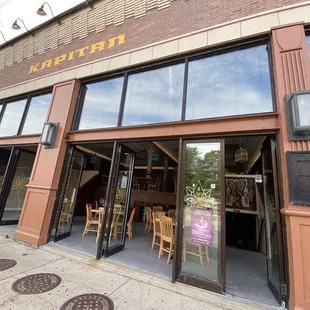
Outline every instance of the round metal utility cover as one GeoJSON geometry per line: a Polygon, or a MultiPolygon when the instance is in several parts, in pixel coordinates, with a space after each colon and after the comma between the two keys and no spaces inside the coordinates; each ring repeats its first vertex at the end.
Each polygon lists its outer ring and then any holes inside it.
{"type": "Polygon", "coordinates": [[[0,259],[0,271],[3,271],[11,268],[15,266],[18,263],[14,260],[8,259],[0,259]]]}
{"type": "Polygon", "coordinates": [[[75,297],[67,301],[60,309],[61,310],[113,310],[114,308],[114,304],[112,300],[111,299],[104,295],[96,294],[84,294],[75,297]]]}
{"type": "Polygon", "coordinates": [[[14,291],[20,294],[38,294],[46,292],[51,290],[58,286],[61,282],[61,278],[57,275],[56,274],[44,273],[37,273],[39,274],[35,274],[27,276],[26,276],[18,280],[13,283],[12,287],[14,291]]]}

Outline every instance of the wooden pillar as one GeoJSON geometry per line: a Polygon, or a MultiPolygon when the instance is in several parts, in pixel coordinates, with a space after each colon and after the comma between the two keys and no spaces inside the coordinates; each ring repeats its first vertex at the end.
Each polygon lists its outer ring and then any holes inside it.
{"type": "Polygon", "coordinates": [[[80,81],[72,80],[64,83],[56,84],[53,89],[53,93],[50,106],[46,120],[48,122],[58,122],[60,123],[56,138],[54,149],[45,149],[43,145],[39,145],[29,183],[27,186],[27,190],[18,226],[14,236],[15,240],[20,240],[36,246],[45,244],[48,236],[48,232],[61,172],[67,145],[64,135],[70,130],[80,85],[80,81]]]}
{"type": "Polygon", "coordinates": [[[167,155],[165,155],[164,160],[164,167],[163,182],[163,192],[167,192],[167,188],[168,172],[168,167],[169,159],[167,155]]]}
{"type": "Polygon", "coordinates": [[[282,174],[283,194],[284,198],[281,213],[285,215],[289,268],[289,288],[290,294],[289,309],[310,309],[310,248],[309,244],[310,236],[310,207],[294,205],[290,204],[288,180],[289,179],[286,156],[288,151],[310,151],[310,141],[289,141],[288,135],[287,120],[285,101],[285,95],[293,92],[293,91],[309,89],[310,85],[310,64],[303,22],[274,28],[271,33],[273,66],[274,71],[276,98],[277,109],[279,116],[280,131],[279,136],[281,163],[280,170],[282,174]]]}

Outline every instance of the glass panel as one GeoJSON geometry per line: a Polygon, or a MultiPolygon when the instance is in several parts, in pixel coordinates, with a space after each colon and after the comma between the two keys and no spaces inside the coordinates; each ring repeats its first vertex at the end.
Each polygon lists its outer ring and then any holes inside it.
{"type": "Polygon", "coordinates": [[[213,282],[221,283],[221,213],[220,192],[222,191],[220,181],[220,159],[221,145],[219,142],[211,142],[207,143],[186,143],[186,166],[185,175],[183,229],[183,236],[182,241],[183,249],[181,273],[202,280],[207,280],[213,282]]]}
{"type": "Polygon", "coordinates": [[[22,134],[34,134],[41,133],[43,129],[43,125],[45,121],[48,109],[50,104],[51,98],[51,94],[48,94],[40,96],[32,97],[28,112],[26,118],[25,122],[23,127],[22,134]]]}
{"type": "Polygon", "coordinates": [[[85,85],[86,91],[82,112],[79,126],[79,130],[84,129],[116,127],[118,118],[124,77],[113,79],[89,84],[85,85]]]}
{"type": "Polygon", "coordinates": [[[5,206],[4,212],[2,217],[2,221],[11,221],[15,220],[18,221],[19,219],[23,204],[27,188],[25,187],[29,182],[30,177],[36,154],[31,152],[20,151],[16,167],[10,189],[9,194],[5,206]]]}
{"type": "Polygon", "coordinates": [[[71,224],[73,217],[73,213],[75,205],[75,201],[78,193],[80,181],[81,171],[83,169],[84,159],[84,155],[78,151],[74,151],[70,168],[67,181],[64,197],[63,204],[62,202],[61,212],[58,225],[57,235],[61,235],[67,233],[71,231],[71,224]]]}
{"type": "MultiPolygon", "coordinates": [[[[128,153],[125,149],[121,148],[120,160],[118,169],[116,171],[115,179],[116,183],[115,186],[114,199],[111,200],[114,201],[114,206],[112,218],[110,212],[109,218],[109,222],[111,222],[111,226],[110,235],[108,246],[111,247],[122,244],[122,239],[123,233],[126,233],[126,227],[123,226],[127,223],[125,218],[126,210],[129,206],[127,200],[130,190],[129,185],[130,187],[131,182],[130,178],[132,177],[132,162],[135,154],[128,153]]],[[[127,216],[130,217],[130,211],[127,216]]]]}
{"type": "Polygon", "coordinates": [[[300,126],[309,126],[310,124],[310,94],[306,94],[302,95],[298,95],[298,110],[299,114],[300,126]]]}
{"type": "Polygon", "coordinates": [[[273,107],[271,91],[268,55],[265,45],[217,55],[202,59],[191,61],[189,65],[188,88],[186,110],[186,120],[248,114],[271,112],[273,111],[273,107]]]}
{"type": "Polygon", "coordinates": [[[0,191],[1,193],[4,177],[5,173],[9,160],[11,152],[11,149],[0,149],[0,191]]]}
{"type": "Polygon", "coordinates": [[[308,49],[308,54],[310,59],[310,36],[308,36],[310,35],[306,36],[307,45],[308,49]]]}
{"type": "Polygon", "coordinates": [[[280,260],[278,248],[279,244],[278,242],[277,219],[277,211],[275,201],[274,183],[273,174],[272,156],[270,144],[269,147],[264,149],[263,158],[263,178],[264,188],[265,210],[266,222],[267,244],[267,253],[268,275],[269,279],[277,291],[280,292],[280,260]]]}
{"type": "Polygon", "coordinates": [[[12,136],[17,134],[20,124],[24,110],[26,103],[26,99],[25,99],[13,102],[7,104],[5,110],[0,126],[0,136],[12,136]]]}
{"type": "Polygon", "coordinates": [[[122,126],[169,122],[180,121],[181,119],[182,105],[184,74],[184,63],[176,65],[135,74],[129,76],[122,126]]]}

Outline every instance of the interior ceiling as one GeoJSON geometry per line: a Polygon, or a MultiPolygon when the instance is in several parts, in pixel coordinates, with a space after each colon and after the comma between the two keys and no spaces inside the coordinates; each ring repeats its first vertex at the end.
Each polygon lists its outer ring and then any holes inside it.
{"type": "MultiPolygon", "coordinates": [[[[260,154],[261,147],[266,137],[267,136],[244,136],[242,137],[229,137],[225,138],[225,167],[227,173],[247,173],[257,160],[260,154]],[[248,153],[248,161],[245,163],[236,163],[234,155],[240,146],[246,149],[248,153]]],[[[153,160],[153,166],[163,166],[165,154],[168,155],[169,161],[169,165],[176,165],[178,160],[179,144],[179,140],[165,140],[163,141],[139,141],[124,143],[124,145],[136,153],[136,166],[143,166],[147,165],[148,149],[151,148],[156,152],[160,154],[158,161],[153,160]]],[[[113,143],[97,143],[95,144],[86,144],[80,145],[83,147],[103,155],[110,157],[112,157],[113,147],[113,143]]]]}

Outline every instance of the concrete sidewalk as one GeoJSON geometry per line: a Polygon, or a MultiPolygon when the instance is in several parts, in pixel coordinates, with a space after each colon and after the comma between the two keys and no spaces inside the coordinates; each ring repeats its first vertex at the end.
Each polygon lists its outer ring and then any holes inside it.
{"type": "Polygon", "coordinates": [[[271,307],[263,306],[229,296],[225,296],[179,283],[173,284],[167,280],[154,275],[134,270],[125,266],[116,264],[102,260],[98,261],[80,253],[65,249],[53,244],[43,246],[38,249],[16,242],[9,238],[5,238],[5,232],[0,230],[0,257],[17,260],[17,265],[10,269],[0,272],[0,310],[7,310],[33,310],[37,309],[44,310],[58,310],[69,299],[80,294],[91,293],[105,294],[114,301],[114,309],[127,310],[154,310],[209,309],[233,309],[237,310],[250,309],[272,309],[271,307]],[[11,287],[14,281],[27,275],[44,272],[55,273],[62,278],[61,284],[49,292],[35,295],[20,295],[14,292],[11,287]]]}

